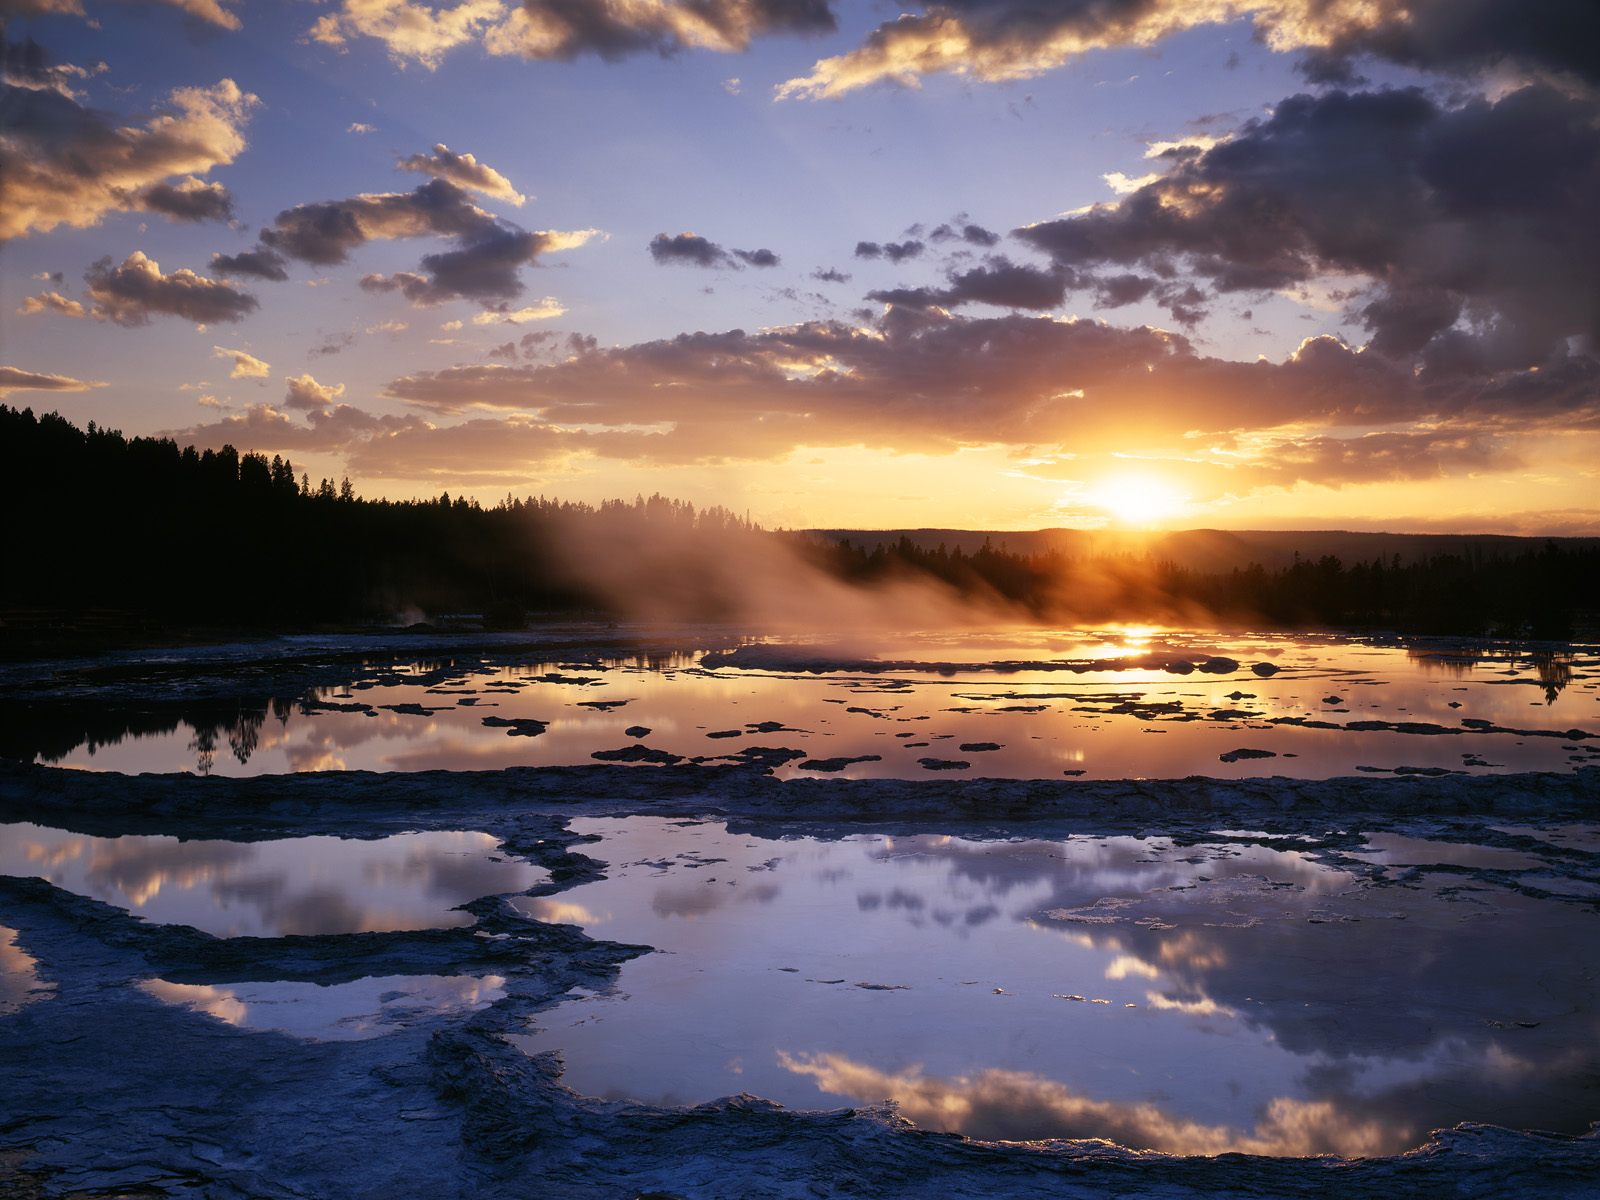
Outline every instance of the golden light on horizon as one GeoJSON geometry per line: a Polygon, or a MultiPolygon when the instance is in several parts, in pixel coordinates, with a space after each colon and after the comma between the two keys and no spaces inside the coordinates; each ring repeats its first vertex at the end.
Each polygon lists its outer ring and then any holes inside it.
{"type": "Polygon", "coordinates": [[[1115,523],[1139,527],[1154,526],[1180,514],[1186,508],[1187,496],[1169,482],[1151,474],[1132,473],[1108,477],[1095,484],[1087,494],[1088,502],[1105,512],[1115,523]]]}

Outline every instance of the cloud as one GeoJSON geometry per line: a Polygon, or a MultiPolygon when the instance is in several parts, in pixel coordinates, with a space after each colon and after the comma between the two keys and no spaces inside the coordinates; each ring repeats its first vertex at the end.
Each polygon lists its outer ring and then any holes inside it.
{"type": "Polygon", "coordinates": [[[206,431],[203,437],[263,449],[314,449],[343,455],[351,471],[460,486],[517,485],[544,469],[584,458],[664,465],[775,461],[801,449],[852,446],[931,455],[982,447],[1008,449],[1023,475],[1069,481],[1147,465],[1195,501],[1307,484],[1331,487],[1509,471],[1525,463],[1523,448],[1542,433],[1600,427],[1599,376],[1542,384],[1550,392],[1511,399],[1503,386],[1441,394],[1387,360],[1327,338],[1310,339],[1283,361],[1234,362],[1202,355],[1183,336],[1150,328],[1118,329],[1095,321],[1012,315],[981,319],[894,307],[871,326],[818,322],[756,332],[700,333],[602,350],[592,338],[537,332],[522,338],[526,362],[499,346],[483,363],[401,375],[382,391],[413,409],[403,416],[374,415],[292,385],[280,409],[260,405],[206,431]]]}
{"type": "Polygon", "coordinates": [[[399,169],[423,173],[438,178],[446,179],[459,186],[521,207],[528,198],[515,189],[504,175],[478,160],[470,153],[455,153],[442,143],[434,145],[432,154],[415,154],[399,160],[396,165],[399,169]]]}
{"type": "Polygon", "coordinates": [[[949,286],[945,288],[893,289],[868,292],[868,298],[886,303],[924,307],[935,306],[950,308],[972,303],[984,303],[1002,307],[1042,310],[1054,309],[1062,305],[1072,275],[1068,272],[1015,264],[1003,256],[996,256],[980,266],[949,274],[949,286]]]}
{"type": "Polygon", "coordinates": [[[64,296],[58,292],[50,291],[26,297],[17,311],[19,315],[31,315],[45,313],[50,313],[73,318],[82,318],[87,316],[88,312],[80,302],[64,296]]]}
{"type": "Polygon", "coordinates": [[[474,205],[463,189],[445,180],[432,180],[407,193],[363,193],[347,199],[306,203],[282,211],[261,234],[263,244],[288,257],[316,265],[331,265],[346,262],[351,251],[369,241],[430,236],[470,238],[496,229],[495,217],[474,205]]]}
{"type": "Polygon", "coordinates": [[[153,207],[165,213],[184,203],[216,206],[217,195],[204,199],[197,190],[209,187],[193,177],[232,161],[246,148],[243,128],[257,100],[226,79],[210,87],[178,88],[169,94],[166,112],[137,121],[88,108],[58,90],[0,85],[6,120],[0,130],[0,177],[6,180],[5,204],[0,207],[0,240],[47,232],[62,225],[84,228],[98,223],[107,213],[153,207]],[[189,178],[163,191],[160,185],[177,175],[189,178]]]}
{"type": "MultiPolygon", "coordinates": [[[[179,9],[196,20],[228,30],[242,29],[241,20],[228,8],[238,0],[145,0],[145,3],[153,3],[179,9]]],[[[80,0],[0,0],[0,18],[11,16],[57,15],[86,16],[80,0]]]]}
{"type": "Polygon", "coordinates": [[[267,379],[270,375],[270,364],[242,350],[213,346],[213,357],[232,360],[232,364],[229,379],[267,379]]]}
{"type": "Polygon", "coordinates": [[[347,405],[334,405],[304,412],[304,424],[269,404],[258,404],[209,424],[161,432],[187,445],[216,448],[229,444],[247,449],[335,452],[370,438],[382,436],[421,422],[415,417],[376,416],[347,405]]]}
{"type": "Polygon", "coordinates": [[[1278,1097],[1266,1103],[1253,1130],[1208,1125],[1174,1114],[1151,1102],[1095,1100],[1055,1081],[1026,1072],[989,1069],[954,1078],[927,1076],[916,1066],[900,1073],[885,1072],[837,1053],[795,1054],[779,1050],[778,1063],[796,1074],[811,1077],[821,1091],[870,1103],[892,1096],[904,1115],[923,1128],[960,1131],[978,1138],[1012,1140],[1103,1138],[1136,1150],[1151,1150],[1180,1155],[1215,1155],[1229,1152],[1281,1156],[1302,1156],[1328,1153],[1360,1157],[1390,1152],[1395,1133],[1386,1121],[1347,1111],[1330,1102],[1278,1097]]]}
{"type": "MultiPolygon", "coordinates": [[[[76,83],[106,70],[104,62],[92,69],[70,64],[54,64],[47,51],[30,37],[20,42],[10,42],[6,37],[5,30],[0,27],[0,83],[13,87],[34,90],[50,90],[76,100],[76,83]]],[[[0,15],[5,12],[4,0],[0,0],[0,15]]]]}
{"type": "MultiPolygon", "coordinates": [[[[1561,364],[1600,338],[1600,304],[1592,270],[1600,251],[1600,100],[1574,98],[1544,87],[1527,87],[1493,101],[1478,98],[1450,108],[1418,89],[1294,96],[1217,145],[1182,153],[1163,177],[1115,201],[1019,230],[1016,236],[1051,255],[1059,268],[1076,272],[1133,267],[1169,279],[1179,271],[1221,292],[1279,290],[1332,276],[1367,279],[1367,302],[1353,316],[1371,331],[1373,351],[1422,368],[1429,379],[1442,381],[1561,364]]],[[[1109,299],[1127,298],[1146,285],[1123,276],[1104,285],[1109,299]]],[[[1167,301],[1193,309],[1206,297],[1198,290],[1166,293],[1167,301]]]]}
{"type": "Polygon", "coordinates": [[[764,248],[754,250],[728,249],[692,232],[684,232],[676,235],[658,234],[649,243],[649,251],[655,262],[661,265],[687,265],[705,268],[738,268],[741,263],[752,267],[769,268],[779,265],[779,256],[772,251],[764,248]]]}
{"type": "Polygon", "coordinates": [[[217,182],[207,183],[193,176],[189,176],[175,184],[165,183],[153,184],[139,192],[137,198],[140,206],[146,210],[159,213],[175,221],[191,222],[232,220],[233,214],[233,202],[231,194],[225,186],[217,182]]]}
{"type": "Polygon", "coordinates": [[[107,386],[104,382],[86,381],[63,375],[28,371],[17,367],[0,365],[0,397],[18,391],[39,391],[78,392],[107,386]]]}
{"type": "Polygon", "coordinates": [[[849,282],[851,278],[850,274],[841,272],[833,268],[819,268],[812,273],[812,278],[822,282],[836,283],[840,284],[849,282]]]}
{"type": "Polygon", "coordinates": [[[377,127],[373,125],[361,122],[352,122],[347,128],[346,132],[351,134],[360,135],[366,135],[377,131],[377,127]]]}
{"type": "Polygon", "coordinates": [[[937,243],[959,240],[969,244],[991,249],[1000,242],[1000,235],[978,225],[956,218],[957,224],[943,223],[931,230],[928,236],[930,241],[937,243]]]}
{"type": "Polygon", "coordinates": [[[892,262],[897,263],[919,256],[925,248],[925,244],[916,240],[908,240],[900,243],[882,243],[867,241],[859,241],[856,245],[854,253],[857,258],[872,259],[887,258],[892,262]]]}
{"type": "Polygon", "coordinates": [[[1600,420],[1600,372],[1591,360],[1573,359],[1560,368],[1432,384],[1380,354],[1357,350],[1329,336],[1310,339],[1281,361],[1240,362],[1202,355],[1180,334],[1145,327],[1123,330],[1092,320],[1029,316],[959,317],[942,310],[893,306],[873,325],[815,322],[755,332],[698,333],[610,349],[584,348],[559,362],[519,365],[489,363],[410,373],[390,381],[383,394],[437,416],[495,410],[563,427],[579,426],[608,435],[584,444],[594,452],[662,463],[774,459],[801,447],[864,446],[903,452],[943,453],[970,446],[1007,446],[1086,454],[1165,446],[1174,459],[1260,431],[1277,431],[1277,442],[1234,451],[1229,463],[1279,461],[1273,470],[1231,477],[1266,487],[1294,478],[1352,478],[1364,461],[1385,478],[1422,476],[1422,472],[1504,468],[1512,458],[1484,447],[1507,430],[1592,429],[1600,420]],[[1426,421],[1436,426],[1429,444],[1395,439],[1317,441],[1330,430],[1378,430],[1426,421]]]}
{"type": "Polygon", "coordinates": [[[1055,68],[1090,51],[1116,47],[1147,47],[1176,32],[1247,17],[1254,21],[1258,38],[1275,51],[1308,53],[1313,75],[1335,81],[1349,76],[1351,60],[1365,55],[1423,69],[1469,74],[1498,70],[1525,79],[1552,78],[1594,86],[1600,77],[1600,10],[1582,0],[1356,0],[948,0],[923,4],[872,30],[858,49],[816,62],[809,75],[785,81],[774,92],[779,99],[829,99],[882,81],[915,87],[923,76],[944,73],[990,81],[1026,78],[1055,68]]]}
{"type": "Polygon", "coordinates": [[[477,207],[457,183],[435,178],[408,193],[364,193],[345,199],[304,204],[282,211],[259,236],[264,248],[276,255],[321,266],[346,262],[352,251],[369,241],[433,236],[454,239],[456,248],[423,256],[419,271],[367,275],[361,282],[366,291],[401,293],[415,305],[430,305],[461,297],[492,305],[514,299],[524,292],[519,270],[545,253],[581,246],[599,231],[526,231],[477,207]]]}
{"type": "Polygon", "coordinates": [[[251,277],[280,282],[288,280],[285,258],[267,247],[256,247],[236,254],[229,255],[214,253],[209,266],[215,274],[251,277]]]}
{"type": "Polygon", "coordinates": [[[638,0],[598,3],[587,0],[525,0],[487,33],[485,43],[491,54],[514,54],[531,59],[569,59],[589,53],[611,62],[638,53],[668,54],[688,48],[734,53],[746,49],[755,37],[778,33],[825,33],[837,27],[828,0],[638,0]]]}
{"type": "Polygon", "coordinates": [[[308,33],[309,40],[342,49],[354,36],[378,39],[398,63],[413,62],[433,70],[450,49],[477,42],[490,54],[541,60],[567,60],[591,54],[610,62],[642,53],[665,55],[691,48],[733,53],[745,49],[755,37],[775,33],[830,32],[837,24],[827,0],[521,0],[468,0],[437,4],[414,0],[343,0],[336,11],[318,18],[308,33]]]}
{"type": "Polygon", "coordinates": [[[489,23],[506,18],[507,6],[499,0],[463,0],[459,3],[435,5],[404,0],[343,0],[337,11],[319,16],[306,35],[313,42],[343,48],[351,37],[369,37],[381,41],[395,61],[413,61],[429,69],[435,68],[446,51],[477,39],[489,23]]]}
{"type": "Polygon", "coordinates": [[[546,297],[536,305],[526,306],[517,309],[503,308],[489,309],[474,316],[473,323],[480,325],[505,323],[515,325],[533,321],[551,319],[565,314],[566,308],[554,298],[546,297]]]}
{"type": "Polygon", "coordinates": [[[255,297],[220,281],[206,277],[185,268],[163,275],[159,264],[140,251],[135,251],[117,267],[109,256],[96,261],[85,275],[96,318],[127,326],[147,325],[152,315],[174,315],[202,325],[218,322],[237,322],[259,306],[255,297]]]}
{"type": "MultiPolygon", "coordinates": [[[[323,385],[308,373],[298,376],[288,377],[284,403],[286,407],[297,411],[320,412],[332,407],[345,393],[345,384],[323,385]]],[[[237,367],[234,374],[238,374],[237,367]]]]}
{"type": "Polygon", "coordinates": [[[242,23],[237,15],[226,6],[239,0],[155,0],[159,2],[180,9],[192,18],[225,29],[235,31],[242,28],[242,23]]]}

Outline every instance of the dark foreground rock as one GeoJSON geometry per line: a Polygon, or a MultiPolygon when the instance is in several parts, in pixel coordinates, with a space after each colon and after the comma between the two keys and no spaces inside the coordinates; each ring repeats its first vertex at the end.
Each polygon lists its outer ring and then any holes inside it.
{"type": "MultiPolygon", "coordinates": [[[[801,1113],[746,1095],[678,1109],[582,1097],[563,1087],[558,1056],[526,1053],[505,1039],[578,988],[603,989],[641,948],[593,939],[572,926],[528,921],[507,897],[467,904],[473,925],[400,933],[219,939],[187,927],[153,925],[37,880],[0,879],[0,917],[53,995],[0,1019],[0,1195],[185,1197],[197,1200],[502,1200],[623,1200],[653,1194],[708,1200],[816,1197],[1302,1198],[1527,1197],[1542,1200],[1590,1195],[1600,1172],[1600,1140],[1464,1125],[1432,1135],[1412,1152],[1383,1159],[1184,1157],[1126,1151],[1103,1142],[989,1143],[915,1129],[890,1106],[801,1113]],[[475,1013],[420,1013],[385,1037],[321,1043],[237,1027],[157,1000],[139,986],[152,978],[221,989],[255,979],[325,984],[396,974],[495,976],[505,996],[475,1013]]],[[[748,829],[1018,830],[1034,836],[1111,831],[1216,840],[1218,828],[1257,829],[1297,847],[1359,846],[1357,830],[1407,829],[1492,840],[1506,817],[1552,822],[1600,817],[1600,768],[1550,775],[1222,781],[778,780],[750,766],[597,767],[405,774],[334,773],[242,779],[108,775],[0,765],[0,818],[102,834],[145,832],[250,839],[317,833],[370,838],[403,829],[483,829],[550,873],[531,895],[554,896],[600,873],[569,821],[580,814],[714,815],[748,829]]]]}

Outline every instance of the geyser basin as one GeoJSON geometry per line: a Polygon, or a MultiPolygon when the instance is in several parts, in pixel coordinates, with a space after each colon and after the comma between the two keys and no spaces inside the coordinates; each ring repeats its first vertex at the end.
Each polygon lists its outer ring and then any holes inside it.
{"type": "Polygon", "coordinates": [[[473,924],[473,917],[456,906],[486,895],[524,891],[548,877],[540,867],[499,855],[499,841],[486,833],[457,831],[402,833],[370,840],[316,836],[245,842],[152,836],[94,837],[20,823],[0,825],[0,875],[39,877],[66,890],[120,907],[154,923],[188,925],[221,937],[317,935],[455,927],[473,924]]]}
{"type": "Polygon", "coordinates": [[[770,652],[546,662],[476,654],[439,661],[330,669],[338,685],[304,688],[183,705],[87,697],[0,711],[0,753],[64,766],[125,772],[172,771],[241,775],[348,769],[405,771],[624,762],[646,769],[669,762],[750,763],[785,777],[922,778],[936,772],[1007,778],[1239,777],[1273,775],[1320,778],[1357,773],[1560,771],[1600,759],[1600,685],[1595,648],[1407,647],[1333,637],[1015,630],[1003,634],[885,638],[867,650],[809,647],[770,652]]]}
{"type": "Polygon", "coordinates": [[[772,837],[705,823],[635,817],[575,820],[575,829],[601,838],[584,850],[607,863],[607,878],[554,896],[513,901],[533,919],[580,924],[593,936],[652,945],[659,951],[626,963],[613,991],[576,993],[515,1039],[527,1052],[560,1051],[567,1085],[586,1094],[683,1105],[743,1091],[809,1110],[894,1099],[916,1124],[987,1138],[1105,1137],[1132,1147],[1183,1153],[1386,1155],[1416,1146],[1432,1129],[1469,1121],[1579,1133],[1600,1114],[1600,920],[1594,855],[1509,833],[1477,849],[1433,838],[1276,838],[1220,831],[1200,844],[1127,837],[1003,840],[937,836],[772,837]]]}

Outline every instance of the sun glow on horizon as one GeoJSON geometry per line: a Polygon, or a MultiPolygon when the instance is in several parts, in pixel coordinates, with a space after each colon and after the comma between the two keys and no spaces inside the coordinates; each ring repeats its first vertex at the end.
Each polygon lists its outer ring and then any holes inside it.
{"type": "Polygon", "coordinates": [[[1148,474],[1123,474],[1102,479],[1089,490],[1086,499],[1094,506],[1102,510],[1116,523],[1129,526],[1146,527],[1159,524],[1182,513],[1187,505],[1187,496],[1167,481],[1148,474]]]}

